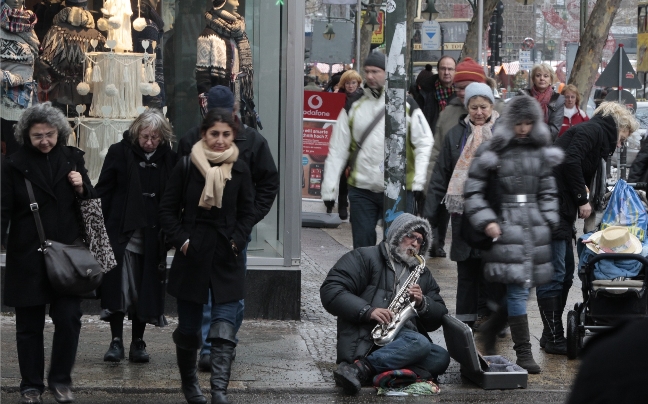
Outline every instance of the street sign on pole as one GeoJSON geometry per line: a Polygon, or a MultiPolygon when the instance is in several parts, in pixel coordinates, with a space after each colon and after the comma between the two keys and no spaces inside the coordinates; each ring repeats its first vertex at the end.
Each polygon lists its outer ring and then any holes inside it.
{"type": "Polygon", "coordinates": [[[428,51],[436,51],[441,49],[441,40],[440,24],[434,20],[422,22],[421,32],[422,30],[421,41],[421,49],[428,51]]]}
{"type": "Polygon", "coordinates": [[[531,59],[531,55],[532,51],[528,51],[520,50],[519,52],[519,56],[520,70],[531,70],[532,68],[533,63],[531,59]]]}
{"type": "Polygon", "coordinates": [[[596,86],[607,87],[636,88],[642,88],[642,83],[638,80],[637,75],[621,45],[615,53],[605,69],[595,83],[596,86]]]}

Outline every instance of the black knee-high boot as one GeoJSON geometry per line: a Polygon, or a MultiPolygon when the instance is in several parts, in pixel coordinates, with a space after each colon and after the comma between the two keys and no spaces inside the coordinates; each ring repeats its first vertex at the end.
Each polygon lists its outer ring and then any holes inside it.
{"type": "Polygon", "coordinates": [[[562,355],[567,355],[567,347],[566,340],[564,336],[564,329],[562,321],[562,317],[564,306],[562,302],[562,295],[551,297],[550,298],[538,299],[538,303],[542,320],[544,325],[543,334],[545,341],[544,348],[546,353],[562,355]]]}
{"type": "Polygon", "coordinates": [[[176,346],[176,350],[177,362],[180,373],[182,385],[182,391],[186,399],[189,404],[206,404],[207,401],[200,388],[196,374],[197,370],[197,351],[202,343],[202,339],[200,335],[188,335],[181,333],[176,329],[173,333],[173,339],[176,346]]]}
{"type": "Polygon", "coordinates": [[[234,326],[227,322],[217,322],[211,326],[208,338],[211,342],[211,348],[210,352],[211,358],[211,376],[210,380],[211,386],[211,404],[230,404],[227,394],[227,388],[230,380],[231,370],[233,360],[236,346],[236,336],[234,326]]]}

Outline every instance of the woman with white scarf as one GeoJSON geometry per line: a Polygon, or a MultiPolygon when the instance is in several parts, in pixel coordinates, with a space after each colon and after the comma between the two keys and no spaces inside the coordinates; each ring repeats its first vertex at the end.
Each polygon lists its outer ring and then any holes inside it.
{"type": "Polygon", "coordinates": [[[463,193],[471,161],[480,145],[492,137],[492,128],[499,115],[493,108],[494,98],[491,88],[484,83],[471,83],[466,87],[464,101],[468,114],[461,117],[457,125],[448,132],[444,139],[442,150],[434,168],[430,183],[428,207],[432,207],[431,224],[434,225],[440,204],[444,203],[451,216],[452,230],[452,241],[450,255],[451,260],[457,262],[458,279],[456,305],[456,317],[471,326],[477,321],[479,288],[483,283],[482,266],[479,251],[471,248],[460,235],[460,225],[464,202],[463,193]]]}
{"type": "Polygon", "coordinates": [[[234,120],[230,111],[214,108],[205,116],[201,128],[201,140],[194,145],[190,155],[181,160],[173,171],[160,204],[160,222],[168,241],[177,248],[169,274],[168,293],[177,298],[178,312],[178,326],[173,334],[182,384],[182,390],[189,404],[206,403],[197,380],[197,350],[202,346],[201,329],[203,305],[207,303],[209,290],[212,297],[212,324],[208,337],[211,341],[211,403],[228,403],[227,390],[237,340],[235,326],[239,300],[245,297],[245,264],[239,250],[244,248],[254,223],[254,190],[248,166],[238,158],[238,149],[234,142],[239,126],[234,120]]]}

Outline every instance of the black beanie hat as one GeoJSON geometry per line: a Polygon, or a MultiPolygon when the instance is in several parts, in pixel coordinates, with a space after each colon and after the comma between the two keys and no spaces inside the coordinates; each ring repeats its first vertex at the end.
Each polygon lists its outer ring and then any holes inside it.
{"type": "Polygon", "coordinates": [[[385,58],[386,60],[385,54],[384,54],[380,52],[373,52],[365,59],[364,64],[364,66],[370,66],[377,67],[383,70],[387,70],[385,68],[385,58]]]}

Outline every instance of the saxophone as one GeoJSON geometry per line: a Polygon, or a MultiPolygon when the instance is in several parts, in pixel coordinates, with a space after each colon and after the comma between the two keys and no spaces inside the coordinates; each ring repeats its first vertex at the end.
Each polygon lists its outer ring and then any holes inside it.
{"type": "Polygon", "coordinates": [[[387,324],[377,324],[372,331],[372,336],[375,344],[379,346],[383,346],[393,341],[396,336],[409,319],[418,315],[414,306],[414,302],[410,301],[408,289],[413,285],[417,283],[425,268],[425,261],[419,254],[413,254],[420,263],[415,268],[401,287],[387,309],[393,313],[391,322],[387,324]]]}

